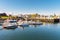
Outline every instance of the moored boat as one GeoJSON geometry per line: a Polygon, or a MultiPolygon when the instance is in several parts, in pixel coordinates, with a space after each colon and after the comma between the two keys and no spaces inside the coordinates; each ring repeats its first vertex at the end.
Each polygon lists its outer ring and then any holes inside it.
{"type": "Polygon", "coordinates": [[[29,25],[42,25],[44,23],[40,22],[34,22],[30,21],[29,23],[28,21],[29,25]]]}
{"type": "Polygon", "coordinates": [[[30,25],[25,21],[20,20],[17,22],[18,26],[24,26],[25,27],[30,25]]]}
{"type": "Polygon", "coordinates": [[[3,28],[13,29],[18,27],[17,26],[16,20],[8,20],[4,21],[4,22],[2,26],[3,26],[3,28]]]}

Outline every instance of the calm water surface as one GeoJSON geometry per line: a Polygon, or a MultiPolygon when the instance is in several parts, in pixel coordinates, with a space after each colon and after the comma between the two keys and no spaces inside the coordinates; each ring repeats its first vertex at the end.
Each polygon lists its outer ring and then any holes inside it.
{"type": "Polygon", "coordinates": [[[32,25],[25,27],[19,27],[15,29],[2,29],[2,26],[0,26],[0,40],[60,40],[60,23],[56,24],[50,24],[38,25],[32,25]]]}

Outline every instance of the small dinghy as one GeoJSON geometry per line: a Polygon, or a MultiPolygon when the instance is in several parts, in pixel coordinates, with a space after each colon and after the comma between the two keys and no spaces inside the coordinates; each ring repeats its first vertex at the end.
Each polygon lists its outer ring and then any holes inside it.
{"type": "Polygon", "coordinates": [[[17,25],[16,20],[7,20],[9,21],[5,21],[3,24],[3,28],[12,29],[17,28],[17,25]]]}

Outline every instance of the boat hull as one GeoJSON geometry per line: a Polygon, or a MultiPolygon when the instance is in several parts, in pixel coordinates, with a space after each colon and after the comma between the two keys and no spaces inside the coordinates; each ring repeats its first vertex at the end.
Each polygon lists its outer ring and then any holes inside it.
{"type": "Polygon", "coordinates": [[[21,26],[25,27],[29,26],[29,24],[22,24],[17,26],[21,26]]]}
{"type": "Polygon", "coordinates": [[[31,22],[31,23],[28,24],[30,25],[42,25],[44,23],[35,23],[31,22]]]}
{"type": "Polygon", "coordinates": [[[14,29],[18,27],[16,26],[8,26],[6,27],[2,27],[8,29],[14,29]]]}

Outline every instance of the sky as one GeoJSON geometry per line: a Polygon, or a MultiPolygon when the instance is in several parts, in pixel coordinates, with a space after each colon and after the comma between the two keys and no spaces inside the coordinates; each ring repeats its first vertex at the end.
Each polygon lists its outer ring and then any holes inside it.
{"type": "Polygon", "coordinates": [[[60,0],[0,0],[0,14],[2,12],[6,12],[8,14],[23,14],[36,13],[46,15],[55,14],[53,13],[60,15],[60,0]]]}

